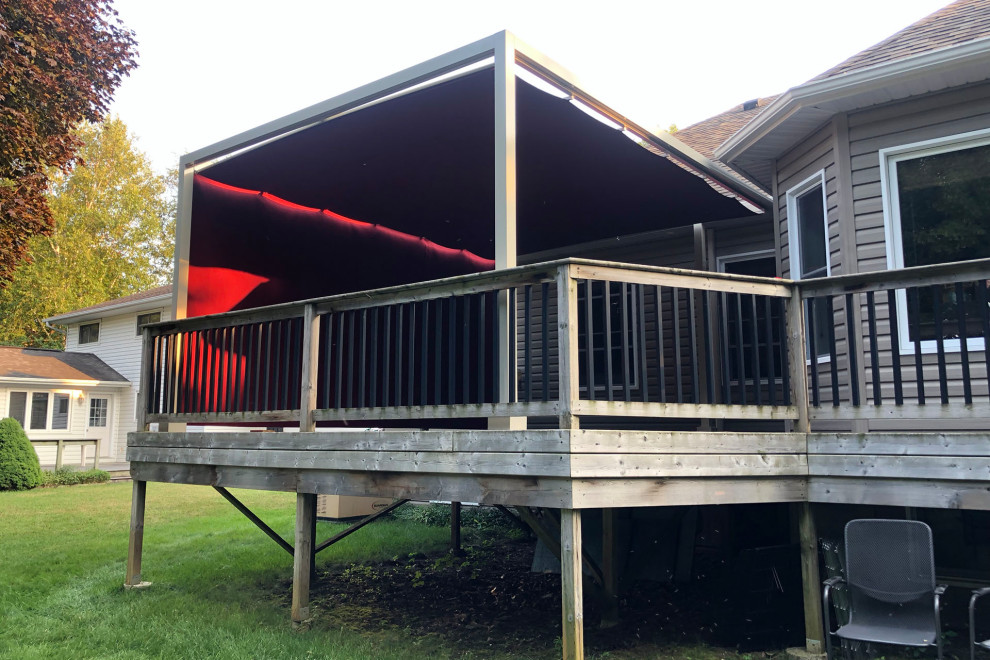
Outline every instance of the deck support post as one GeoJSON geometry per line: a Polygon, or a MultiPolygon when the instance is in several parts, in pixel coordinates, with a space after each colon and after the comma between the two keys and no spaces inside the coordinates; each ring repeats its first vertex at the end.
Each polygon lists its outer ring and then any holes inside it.
{"type": "Polygon", "coordinates": [[[603,598],[601,628],[608,628],[613,627],[619,623],[618,602],[618,556],[615,532],[615,522],[614,509],[608,508],[602,510],[602,548],[603,598]]]}
{"type": "Polygon", "coordinates": [[[147,481],[135,480],[132,483],[132,502],[128,554],[124,587],[129,588],[145,588],[151,583],[142,581],[141,566],[143,543],[144,519],[147,481]]]}
{"type": "Polygon", "coordinates": [[[564,660],[583,660],[584,656],[583,623],[583,593],[581,511],[573,509],[561,509],[561,530],[560,534],[561,548],[562,618],[562,644],[564,660]]]}
{"type": "Polygon", "coordinates": [[[291,614],[292,624],[300,624],[306,621],[310,615],[309,602],[314,544],[313,536],[316,516],[316,495],[309,493],[298,493],[296,509],[293,582],[291,614]]]}
{"type": "Polygon", "coordinates": [[[805,623],[806,649],[810,654],[824,654],[824,634],[822,604],[816,529],[811,503],[805,502],[794,505],[799,508],[799,530],[805,623]]]}

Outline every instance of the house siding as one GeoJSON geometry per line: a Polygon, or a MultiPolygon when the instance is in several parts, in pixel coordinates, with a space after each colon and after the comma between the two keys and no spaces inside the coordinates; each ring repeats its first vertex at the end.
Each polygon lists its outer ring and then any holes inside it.
{"type": "Polygon", "coordinates": [[[136,430],[136,404],[140,379],[141,337],[136,331],[137,315],[161,310],[163,321],[172,319],[170,305],[164,301],[161,307],[144,308],[139,311],[132,310],[102,317],[101,322],[99,341],[80,345],[78,341],[79,326],[90,322],[74,323],[67,326],[66,351],[92,353],[131,382],[131,386],[120,391],[115,409],[111,411],[111,417],[117,421],[112,427],[108,457],[122,460],[126,450],[126,433],[136,430]]]}

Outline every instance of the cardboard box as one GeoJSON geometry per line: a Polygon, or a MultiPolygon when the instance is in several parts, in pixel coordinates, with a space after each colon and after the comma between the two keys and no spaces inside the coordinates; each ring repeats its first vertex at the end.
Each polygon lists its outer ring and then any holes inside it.
{"type": "Polygon", "coordinates": [[[392,504],[393,500],[387,498],[356,496],[324,495],[317,495],[317,518],[342,519],[364,517],[380,511],[392,504]]]}

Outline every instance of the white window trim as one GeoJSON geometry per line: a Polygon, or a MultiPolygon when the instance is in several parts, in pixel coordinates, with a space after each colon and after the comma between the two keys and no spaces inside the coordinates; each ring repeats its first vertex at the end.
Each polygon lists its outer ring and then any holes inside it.
{"type": "MultiPolygon", "coordinates": [[[[990,145],[990,128],[886,148],[879,150],[880,174],[887,261],[888,270],[904,268],[903,245],[900,212],[899,190],[897,184],[897,163],[907,160],[982,146],[990,145]]],[[[896,293],[900,354],[913,354],[915,348],[910,336],[906,291],[900,288],[896,293]]],[[[925,340],[920,342],[923,355],[937,353],[937,340],[925,340]]],[[[984,351],[984,338],[967,338],[967,350],[984,351]]],[[[959,339],[945,339],[942,344],[946,352],[959,352],[961,348],[959,339]]]]}
{"type": "Polygon", "coordinates": [[[78,346],[99,346],[103,337],[102,324],[102,320],[98,320],[94,321],[89,321],[76,325],[76,342],[78,346]],[[94,342],[81,343],[81,328],[84,326],[94,325],[94,324],[98,326],[98,339],[94,342]]]}
{"type": "MultiPolygon", "coordinates": [[[[822,198],[826,260],[826,270],[825,277],[831,276],[831,239],[829,231],[829,226],[825,170],[821,169],[785,192],[788,238],[789,268],[790,279],[795,280],[805,279],[799,275],[803,271],[800,253],[800,232],[797,220],[797,199],[820,185],[822,192],[822,198]]],[[[818,355],[817,360],[818,364],[830,362],[830,355],[818,355]]],[[[810,356],[805,361],[810,365],[810,356]]]]}
{"type": "Polygon", "coordinates": [[[160,314],[158,323],[165,320],[164,308],[157,308],[138,312],[135,317],[135,336],[142,336],[141,326],[137,324],[139,317],[156,313],[160,314]]]}
{"type": "Polygon", "coordinates": [[[22,390],[13,385],[7,391],[5,406],[0,413],[4,417],[9,415],[10,396],[12,392],[26,392],[25,411],[25,424],[24,429],[26,433],[43,436],[62,435],[70,434],[72,430],[72,425],[74,418],[72,410],[72,402],[75,398],[76,391],[62,388],[58,389],[28,388],[22,390]],[[36,393],[44,393],[49,395],[46,410],[46,426],[42,429],[31,429],[30,424],[33,402],[32,395],[36,393]],[[52,429],[55,394],[63,394],[69,397],[69,406],[66,429],[52,429]]]}

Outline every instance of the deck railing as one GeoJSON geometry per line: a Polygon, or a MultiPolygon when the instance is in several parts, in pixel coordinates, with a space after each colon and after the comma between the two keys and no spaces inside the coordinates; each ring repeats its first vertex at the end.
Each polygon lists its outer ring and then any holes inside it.
{"type": "Polygon", "coordinates": [[[142,384],[144,422],[223,423],[341,422],[501,417],[564,418],[568,415],[793,419],[797,415],[788,364],[798,347],[787,340],[785,320],[793,293],[789,282],[580,260],[562,261],[147,326],[142,384]]]}
{"type": "Polygon", "coordinates": [[[947,415],[946,406],[965,406],[965,414],[990,417],[989,358],[982,339],[990,333],[990,259],[801,282],[571,259],[560,261],[147,326],[142,378],[143,422],[244,423],[356,423],[372,426],[407,420],[442,426],[436,419],[505,417],[554,418],[564,426],[574,417],[798,420],[811,418],[934,417],[947,415]]]}
{"type": "Polygon", "coordinates": [[[986,287],[990,281],[990,259],[875,273],[824,278],[799,283],[805,306],[808,346],[806,356],[809,367],[810,402],[814,418],[958,418],[952,410],[966,417],[990,417],[990,383],[986,377],[990,366],[990,352],[984,350],[984,338],[990,336],[990,296],[986,287]]]}

